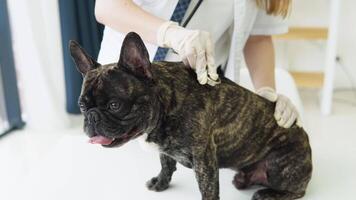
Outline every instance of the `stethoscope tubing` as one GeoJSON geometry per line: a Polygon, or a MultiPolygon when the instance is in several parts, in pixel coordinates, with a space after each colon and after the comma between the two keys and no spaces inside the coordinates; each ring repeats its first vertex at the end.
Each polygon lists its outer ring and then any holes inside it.
{"type": "Polygon", "coordinates": [[[199,0],[195,7],[194,7],[192,11],[185,21],[182,25],[182,27],[186,27],[191,20],[194,15],[200,6],[203,1],[204,0],[199,0]]]}

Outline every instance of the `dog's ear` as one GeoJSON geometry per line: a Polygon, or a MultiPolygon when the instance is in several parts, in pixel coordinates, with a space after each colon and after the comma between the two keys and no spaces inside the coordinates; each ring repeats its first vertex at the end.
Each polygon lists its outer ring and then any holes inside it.
{"type": "Polygon", "coordinates": [[[101,65],[98,63],[85,52],[85,51],[76,41],[70,40],[69,45],[71,55],[75,63],[78,70],[83,76],[89,71],[92,69],[96,68],[101,65]]]}
{"type": "Polygon", "coordinates": [[[150,79],[152,78],[152,74],[150,70],[150,65],[151,65],[148,52],[142,40],[139,35],[133,32],[131,32],[126,35],[122,45],[120,58],[118,64],[120,67],[124,67],[132,72],[136,75],[142,77],[144,77],[150,79]]]}

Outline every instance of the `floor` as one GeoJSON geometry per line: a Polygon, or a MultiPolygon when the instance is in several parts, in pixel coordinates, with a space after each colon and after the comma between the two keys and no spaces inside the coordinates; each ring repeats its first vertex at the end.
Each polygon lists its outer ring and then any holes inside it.
{"type": "MultiPolygon", "coordinates": [[[[151,192],[145,189],[145,181],[157,174],[159,167],[158,157],[155,153],[142,151],[136,142],[132,142],[123,147],[116,149],[105,149],[86,143],[86,139],[79,126],[72,129],[40,132],[28,130],[18,131],[0,139],[0,199],[5,200],[61,200],[84,199],[88,200],[101,199],[123,199],[170,200],[181,199],[192,200],[200,199],[198,188],[191,170],[179,167],[173,178],[172,184],[168,191],[157,193],[151,192]]],[[[333,115],[324,117],[319,114],[317,91],[300,91],[304,105],[304,124],[309,133],[313,150],[314,170],[313,178],[304,200],[333,200],[337,199],[348,200],[355,200],[356,176],[356,108],[355,104],[346,103],[339,98],[356,101],[354,94],[346,92],[338,92],[334,105],[333,115]]],[[[236,190],[231,183],[234,173],[229,170],[221,170],[220,179],[221,200],[249,200],[256,189],[241,191],[236,190]]]]}

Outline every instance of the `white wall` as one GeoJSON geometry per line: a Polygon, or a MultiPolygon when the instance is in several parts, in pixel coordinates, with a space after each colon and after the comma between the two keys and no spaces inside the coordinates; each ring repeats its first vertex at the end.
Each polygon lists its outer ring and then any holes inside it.
{"type": "MultiPolygon", "coordinates": [[[[325,42],[294,41],[289,43],[281,42],[277,42],[277,52],[279,56],[287,56],[288,60],[289,69],[297,71],[318,71],[322,70],[324,66],[325,42]]],[[[356,81],[356,20],[356,0],[341,0],[341,12],[339,30],[338,54],[341,58],[344,65],[353,77],[354,81],[356,81]]],[[[311,26],[324,27],[328,25],[329,15],[329,6],[330,0],[293,0],[293,10],[289,20],[291,26],[311,26]]],[[[347,79],[343,70],[337,66],[336,71],[335,87],[350,87],[350,83],[347,79]]]]}
{"type": "Polygon", "coordinates": [[[69,118],[65,111],[64,75],[61,44],[59,18],[57,1],[39,0],[30,1],[26,0],[18,0],[14,1],[7,1],[9,10],[13,41],[15,61],[19,82],[19,86],[22,105],[28,127],[34,129],[47,129],[60,128],[69,126],[69,118]]]}

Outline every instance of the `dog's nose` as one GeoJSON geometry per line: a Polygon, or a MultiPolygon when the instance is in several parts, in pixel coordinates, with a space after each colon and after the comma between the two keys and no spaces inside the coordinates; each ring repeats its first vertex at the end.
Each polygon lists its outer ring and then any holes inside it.
{"type": "Polygon", "coordinates": [[[89,114],[88,112],[88,119],[89,123],[94,123],[94,124],[100,121],[100,116],[97,112],[93,111],[92,110],[89,114]]]}

